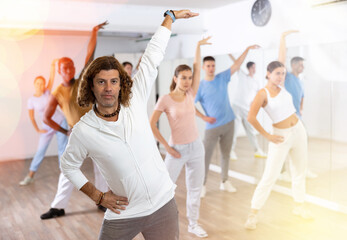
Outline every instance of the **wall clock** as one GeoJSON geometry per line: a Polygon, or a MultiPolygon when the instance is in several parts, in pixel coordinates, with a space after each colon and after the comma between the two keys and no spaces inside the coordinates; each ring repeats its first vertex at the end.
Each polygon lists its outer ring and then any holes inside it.
{"type": "Polygon", "coordinates": [[[269,1],[270,0],[258,0],[253,4],[251,12],[251,16],[253,23],[257,26],[265,26],[268,22],[270,20],[271,14],[271,5],[269,1]]]}

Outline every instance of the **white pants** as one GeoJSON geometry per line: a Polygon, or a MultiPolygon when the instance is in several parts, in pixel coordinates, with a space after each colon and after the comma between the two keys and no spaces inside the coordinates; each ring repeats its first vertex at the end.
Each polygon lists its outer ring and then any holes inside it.
{"type": "MultiPolygon", "coordinates": [[[[57,192],[53,201],[51,204],[51,208],[65,209],[67,206],[72,192],[74,188],[74,185],[61,173],[60,173],[57,192]]],[[[99,190],[103,192],[109,191],[108,190],[108,186],[106,182],[102,176],[97,166],[93,163],[94,172],[95,178],[95,187],[99,190]]]]}
{"type": "Polygon", "coordinates": [[[240,128],[241,122],[251,143],[255,150],[255,151],[260,150],[256,135],[256,131],[250,123],[249,123],[247,119],[248,115],[248,111],[247,110],[236,105],[233,105],[232,108],[236,116],[235,127],[235,131],[233,139],[232,150],[234,152],[237,140],[237,133],[240,128]]]}
{"type": "Polygon", "coordinates": [[[285,129],[273,128],[273,134],[275,135],[284,136],[284,142],[277,144],[270,142],[269,144],[268,157],[266,161],[265,169],[262,177],[254,193],[252,200],[252,209],[261,209],[269,196],[273,186],[278,178],[285,160],[288,154],[290,155],[290,167],[292,175],[292,193],[295,202],[302,203],[305,199],[305,179],[307,168],[307,135],[304,127],[300,119],[295,126],[285,129]]]}
{"type": "Polygon", "coordinates": [[[180,174],[183,166],[185,165],[186,182],[187,194],[186,204],[187,212],[187,216],[190,225],[196,225],[199,217],[200,199],[200,195],[203,184],[205,171],[205,167],[204,154],[205,156],[204,146],[199,137],[198,139],[191,143],[187,144],[177,145],[173,145],[172,147],[181,154],[181,158],[175,158],[169,154],[166,155],[165,162],[167,168],[170,176],[173,182],[175,182],[180,174]]]}

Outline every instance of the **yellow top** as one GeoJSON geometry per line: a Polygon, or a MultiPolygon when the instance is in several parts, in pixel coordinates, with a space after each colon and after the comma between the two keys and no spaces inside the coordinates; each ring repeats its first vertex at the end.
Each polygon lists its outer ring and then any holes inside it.
{"type": "Polygon", "coordinates": [[[85,108],[80,107],[77,102],[77,93],[79,81],[77,80],[76,79],[72,86],[63,86],[61,83],[52,93],[52,94],[56,99],[65,116],[65,117],[70,128],[72,128],[80,119],[84,114],[90,110],[92,106],[85,108]]]}

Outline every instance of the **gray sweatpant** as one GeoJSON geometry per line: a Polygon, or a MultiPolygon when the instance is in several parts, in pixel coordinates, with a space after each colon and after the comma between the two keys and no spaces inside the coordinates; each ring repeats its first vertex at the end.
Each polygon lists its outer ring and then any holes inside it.
{"type": "Polygon", "coordinates": [[[204,186],[207,181],[207,177],[213,151],[218,141],[220,146],[221,154],[221,160],[220,158],[221,166],[221,179],[224,183],[228,178],[229,162],[231,148],[233,140],[234,132],[234,120],[224,125],[211,129],[206,129],[205,132],[204,142],[205,152],[205,173],[204,186]]]}
{"type": "Polygon", "coordinates": [[[100,233],[99,240],[130,240],[134,238],[140,231],[146,240],[161,240],[165,239],[170,240],[179,240],[178,212],[177,207],[174,199],[172,199],[164,206],[148,216],[134,218],[114,220],[108,220],[104,219],[100,233]]]}

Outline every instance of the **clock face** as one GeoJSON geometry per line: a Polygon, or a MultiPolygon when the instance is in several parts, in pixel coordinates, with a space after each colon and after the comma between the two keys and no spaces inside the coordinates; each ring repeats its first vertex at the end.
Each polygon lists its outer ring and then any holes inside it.
{"type": "Polygon", "coordinates": [[[267,24],[270,19],[271,15],[271,5],[269,1],[270,0],[257,0],[253,5],[251,12],[251,16],[253,23],[257,26],[263,26],[267,24]]]}

